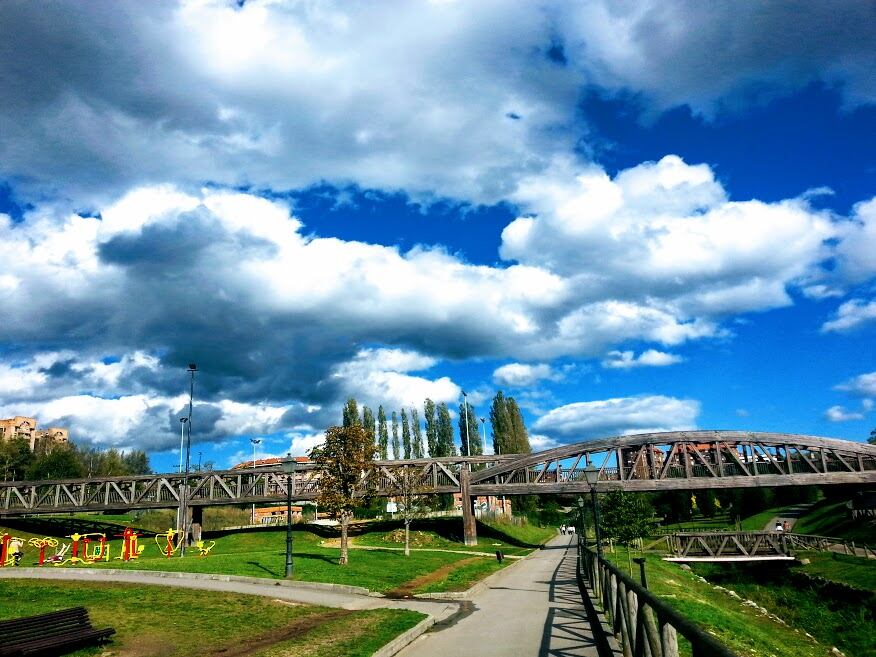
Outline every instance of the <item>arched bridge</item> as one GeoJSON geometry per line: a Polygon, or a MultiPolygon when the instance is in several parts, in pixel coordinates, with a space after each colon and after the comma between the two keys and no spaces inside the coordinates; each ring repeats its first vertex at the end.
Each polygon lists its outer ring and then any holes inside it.
{"type": "MultiPolygon", "coordinates": [[[[789,434],[731,431],[686,431],[634,435],[582,442],[527,455],[456,457],[398,461],[376,461],[361,479],[362,494],[389,496],[398,490],[399,470],[412,470],[418,474],[421,493],[461,493],[465,496],[564,493],[578,493],[591,490],[584,473],[588,466],[598,473],[597,490],[648,491],[795,485],[876,484],[876,446],[849,441],[789,434]]],[[[196,509],[205,506],[279,502],[286,499],[287,476],[277,467],[265,468],[72,480],[0,482],[0,516],[129,509],[176,508],[186,497],[188,506],[196,509]]],[[[311,464],[300,466],[291,482],[296,500],[316,499],[320,471],[311,464]]]]}

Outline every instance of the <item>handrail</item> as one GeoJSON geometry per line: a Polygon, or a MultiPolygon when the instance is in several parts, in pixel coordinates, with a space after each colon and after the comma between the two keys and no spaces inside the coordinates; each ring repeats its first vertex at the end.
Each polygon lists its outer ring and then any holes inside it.
{"type": "Polygon", "coordinates": [[[608,617],[613,632],[621,644],[624,656],[629,657],[649,654],[653,657],[679,657],[677,635],[681,634],[691,645],[693,657],[738,657],[735,653],[676,610],[624,574],[614,565],[584,546],[583,542],[579,537],[579,577],[586,577],[589,587],[600,601],[604,612],[608,617]]]}

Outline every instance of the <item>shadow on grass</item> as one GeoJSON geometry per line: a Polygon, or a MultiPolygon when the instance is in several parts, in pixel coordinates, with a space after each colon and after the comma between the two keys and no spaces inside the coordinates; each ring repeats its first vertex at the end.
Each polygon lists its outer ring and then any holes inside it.
{"type": "Polygon", "coordinates": [[[302,559],[320,560],[329,563],[334,564],[338,564],[338,558],[333,556],[324,555],[311,553],[297,553],[293,556],[296,559],[304,558],[302,559]]]}
{"type": "Polygon", "coordinates": [[[247,564],[252,566],[258,569],[263,571],[272,577],[277,578],[281,577],[280,573],[265,567],[259,563],[254,561],[248,561],[247,564]]]}

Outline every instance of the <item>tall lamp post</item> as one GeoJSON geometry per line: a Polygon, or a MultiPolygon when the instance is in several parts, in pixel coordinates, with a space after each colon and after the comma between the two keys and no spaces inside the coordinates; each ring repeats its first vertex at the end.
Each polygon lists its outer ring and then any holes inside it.
{"type": "Polygon", "coordinates": [[[291,514],[292,494],[292,489],[294,485],[294,475],[297,464],[295,460],[291,457],[291,453],[287,453],[287,458],[283,465],[283,470],[286,475],[286,486],[287,498],[286,519],[287,523],[286,540],[285,578],[292,577],[293,571],[292,546],[292,518],[291,514]]]}
{"type": "Polygon", "coordinates": [[[471,456],[470,448],[469,429],[468,417],[469,415],[468,411],[467,394],[463,389],[461,392],[464,400],[463,407],[463,411],[465,419],[466,445],[466,456],[471,456]]]}
{"type": "Polygon", "coordinates": [[[183,456],[184,452],[185,432],[186,423],[188,422],[188,417],[183,417],[179,419],[181,428],[180,448],[179,457],[179,462],[178,473],[183,473],[183,456]]]}
{"type": "Polygon", "coordinates": [[[600,521],[599,506],[596,488],[599,475],[599,470],[591,464],[586,467],[584,471],[585,480],[590,488],[594,517],[594,528],[596,543],[597,555],[601,558],[603,555],[601,538],[600,521]]]}
{"type": "Polygon", "coordinates": [[[189,489],[189,484],[188,477],[190,470],[190,459],[192,432],[192,422],[194,378],[197,367],[197,363],[189,363],[187,369],[190,374],[190,395],[188,415],[184,424],[187,428],[186,454],[185,465],[185,476],[183,482],[183,497],[181,525],[183,530],[180,541],[180,557],[185,556],[185,549],[189,539],[188,503],[189,489]]]}
{"type": "Polygon", "coordinates": [[[579,535],[585,546],[587,541],[585,520],[584,519],[584,507],[585,503],[583,497],[579,495],[577,499],[578,510],[579,514],[579,525],[580,523],[579,535]]]}
{"type": "MultiPolygon", "coordinates": [[[[261,439],[249,438],[253,448],[253,454],[252,467],[255,472],[256,466],[256,449],[257,445],[261,443],[261,439]]],[[[251,524],[256,524],[256,519],[255,503],[252,504],[251,524]]]]}

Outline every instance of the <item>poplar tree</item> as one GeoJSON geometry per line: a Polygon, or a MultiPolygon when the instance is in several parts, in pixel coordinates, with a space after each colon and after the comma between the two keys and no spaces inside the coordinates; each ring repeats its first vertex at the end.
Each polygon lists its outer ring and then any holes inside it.
{"type": "Polygon", "coordinates": [[[343,416],[342,420],[343,426],[361,425],[356,399],[352,398],[347,400],[343,409],[343,416]]]}
{"type": "Polygon", "coordinates": [[[527,454],[532,452],[528,434],[522,414],[514,398],[508,397],[506,400],[506,406],[508,410],[508,415],[511,421],[513,440],[512,448],[514,453],[523,454],[527,454]]]}
{"type": "Polygon", "coordinates": [[[438,434],[435,414],[436,410],[435,404],[431,399],[427,398],[424,404],[424,416],[426,432],[426,437],[429,455],[433,457],[437,456],[437,438],[438,434]]]}
{"type": "Polygon", "coordinates": [[[437,408],[437,417],[436,456],[442,457],[453,456],[455,452],[454,440],[452,423],[448,407],[446,403],[442,402],[437,408]]]}
{"type": "Polygon", "coordinates": [[[400,459],[400,449],[397,412],[393,411],[391,416],[392,426],[392,449],[393,459],[400,459]]]}
{"type": "Polygon", "coordinates": [[[378,448],[379,458],[385,461],[388,457],[388,437],[386,416],[383,408],[381,404],[378,409],[378,448]]]}
{"type": "Polygon", "coordinates": [[[496,393],[493,399],[490,411],[490,419],[492,430],[494,453],[499,454],[510,454],[515,452],[511,449],[512,439],[512,424],[509,415],[505,397],[501,390],[496,393]]]}
{"type": "Polygon", "coordinates": [[[412,443],[413,458],[418,459],[424,458],[425,455],[421,428],[417,409],[413,408],[411,411],[411,418],[410,418],[413,436],[412,443]]]}
{"type": "Polygon", "coordinates": [[[406,409],[401,409],[401,421],[402,439],[403,455],[404,459],[411,459],[411,436],[406,409]]]}
{"type": "Polygon", "coordinates": [[[461,448],[460,453],[465,456],[474,456],[483,454],[483,448],[478,427],[478,421],[471,404],[466,402],[459,405],[459,418],[458,423],[461,442],[461,448]]]}
{"type": "Polygon", "coordinates": [[[365,406],[363,408],[363,426],[371,435],[373,440],[377,440],[376,421],[373,412],[369,407],[365,406]]]}

